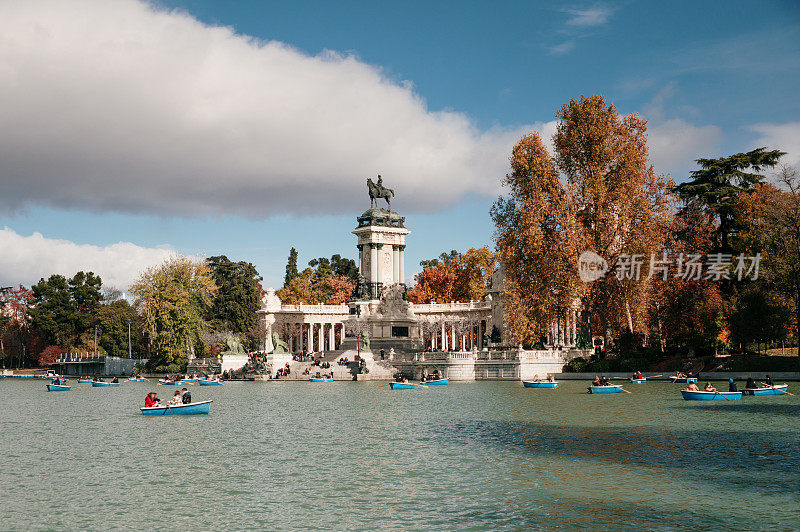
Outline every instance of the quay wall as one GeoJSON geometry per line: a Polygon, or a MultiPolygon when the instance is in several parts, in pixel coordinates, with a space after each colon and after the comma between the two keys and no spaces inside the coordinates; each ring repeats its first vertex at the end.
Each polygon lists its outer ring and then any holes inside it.
{"type": "MultiPolygon", "coordinates": [[[[774,381],[800,381],[800,372],[701,372],[700,376],[702,380],[727,380],[732,377],[738,380],[747,380],[750,376],[757,381],[764,378],[766,374],[770,374],[774,381]]],[[[554,376],[557,380],[593,380],[594,376],[602,374],[610,378],[616,377],[625,378],[631,378],[632,372],[619,372],[591,373],[582,372],[584,373],[555,373],[554,376]]],[[[669,374],[663,372],[663,376],[655,380],[668,380],[669,374]]],[[[649,378],[649,375],[657,375],[657,373],[651,372],[643,372],[644,376],[649,378]]]]}

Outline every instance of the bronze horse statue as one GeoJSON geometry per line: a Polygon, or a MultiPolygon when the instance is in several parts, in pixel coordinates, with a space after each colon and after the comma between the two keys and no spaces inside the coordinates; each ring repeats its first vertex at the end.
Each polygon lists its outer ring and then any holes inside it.
{"type": "Polygon", "coordinates": [[[382,185],[382,179],[380,175],[378,177],[378,183],[376,184],[368,177],[367,182],[371,204],[371,208],[377,207],[377,200],[382,198],[386,200],[388,205],[388,209],[391,210],[391,199],[394,195],[394,190],[382,185]]]}

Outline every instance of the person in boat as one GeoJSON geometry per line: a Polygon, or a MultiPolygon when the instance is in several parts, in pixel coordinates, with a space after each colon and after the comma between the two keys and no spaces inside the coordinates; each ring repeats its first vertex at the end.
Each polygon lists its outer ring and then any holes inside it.
{"type": "Polygon", "coordinates": [[[633,375],[634,379],[642,379],[643,377],[642,373],[641,372],[637,370],[633,375]]]}
{"type": "Polygon", "coordinates": [[[756,383],[752,377],[748,377],[745,387],[747,389],[753,389],[757,388],[757,387],[756,383]]]}
{"type": "Polygon", "coordinates": [[[606,376],[602,376],[600,380],[601,384],[601,386],[610,386],[611,384],[609,380],[606,376]]]}
{"type": "Polygon", "coordinates": [[[688,391],[700,391],[699,388],[696,383],[691,383],[683,390],[688,391]]]}
{"type": "Polygon", "coordinates": [[[733,378],[729,378],[729,392],[737,392],[738,390],[737,386],[734,379],[733,378]]]}
{"type": "Polygon", "coordinates": [[[678,371],[676,373],[676,377],[679,378],[685,378],[685,374],[682,373],[684,372],[678,371]]]}
{"type": "Polygon", "coordinates": [[[119,381],[118,377],[114,377],[112,380],[112,383],[119,383],[119,381]]]}
{"type": "Polygon", "coordinates": [[[766,375],[765,380],[764,382],[767,386],[772,387],[774,386],[773,381],[770,375],[766,375]]]}
{"type": "Polygon", "coordinates": [[[183,405],[184,404],[190,404],[192,401],[191,394],[186,387],[181,390],[181,396],[183,405]]]}
{"type": "Polygon", "coordinates": [[[548,374],[547,377],[547,381],[550,382],[554,382],[554,376],[552,374],[548,374]]]}
{"type": "Polygon", "coordinates": [[[703,391],[710,392],[717,392],[717,389],[713,386],[712,386],[710,382],[707,382],[705,386],[703,391]]]}
{"type": "Polygon", "coordinates": [[[148,393],[145,399],[145,407],[152,407],[159,406],[159,400],[156,393],[155,392],[151,392],[149,393],[148,393]]]}
{"type": "Polygon", "coordinates": [[[179,405],[183,404],[180,390],[176,390],[172,398],[168,403],[168,405],[179,405]]]}
{"type": "Polygon", "coordinates": [[[596,375],[594,379],[592,382],[592,386],[601,386],[601,381],[599,377],[597,376],[596,375]]]}

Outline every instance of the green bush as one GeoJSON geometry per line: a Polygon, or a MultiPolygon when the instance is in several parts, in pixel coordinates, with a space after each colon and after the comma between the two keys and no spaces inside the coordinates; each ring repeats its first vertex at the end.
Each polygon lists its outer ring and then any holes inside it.
{"type": "Polygon", "coordinates": [[[587,371],[588,363],[584,358],[580,357],[575,357],[562,367],[563,372],[572,373],[578,373],[587,371]]]}

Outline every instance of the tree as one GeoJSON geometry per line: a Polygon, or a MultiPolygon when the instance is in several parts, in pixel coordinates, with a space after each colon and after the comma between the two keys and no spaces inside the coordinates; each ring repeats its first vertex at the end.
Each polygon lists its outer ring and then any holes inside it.
{"type": "Polygon", "coordinates": [[[145,271],[131,287],[131,292],[137,297],[135,307],[142,317],[144,331],[149,341],[151,352],[151,365],[157,371],[174,372],[181,371],[185,368],[189,354],[196,346],[202,346],[201,334],[209,328],[204,316],[211,306],[217,290],[211,271],[205,261],[191,259],[186,257],[173,257],[145,271]]]}
{"type": "Polygon", "coordinates": [[[441,262],[436,259],[422,262],[432,264],[415,277],[416,283],[406,294],[408,300],[415,303],[429,303],[435,301],[443,302],[456,301],[474,301],[483,299],[490,285],[492,274],[497,265],[497,255],[485,246],[478,249],[472,248],[462,255],[454,250],[449,254],[441,253],[441,262]]]}
{"type": "MultiPolygon", "coordinates": [[[[674,186],[672,182],[656,175],[648,161],[645,120],[635,114],[620,116],[613,104],[607,104],[602,96],[596,96],[571,101],[563,106],[557,114],[561,120],[553,137],[556,164],[567,179],[569,204],[574,206],[580,225],[574,241],[602,256],[612,265],[619,265],[624,256],[640,255],[644,258],[661,251],[668,234],[674,200],[669,192],[674,186]]],[[[650,282],[614,275],[609,275],[590,284],[586,297],[593,315],[592,323],[598,324],[603,334],[626,329],[632,332],[644,328],[650,282]]]]}
{"type": "Polygon", "coordinates": [[[142,338],[141,321],[135,309],[125,299],[120,299],[99,307],[97,314],[97,319],[99,332],[98,345],[107,355],[122,357],[127,357],[129,352],[128,347],[128,335],[130,323],[131,345],[131,352],[139,353],[142,338]]]}
{"type": "Polygon", "coordinates": [[[784,153],[778,150],[767,151],[766,146],[744,153],[740,153],[726,157],[713,159],[697,159],[696,161],[701,168],[691,172],[691,180],[678,185],[675,189],[683,200],[689,203],[698,202],[710,210],[715,216],[718,222],[717,235],[717,243],[721,251],[730,252],[729,239],[736,229],[735,218],[736,199],[739,193],[752,191],[755,185],[766,177],[760,173],[764,168],[773,168],[784,153]]]}
{"type": "Polygon", "coordinates": [[[795,338],[799,338],[798,327],[800,320],[800,178],[795,168],[783,166],[774,178],[776,186],[770,183],[757,183],[750,192],[740,193],[734,207],[735,214],[734,225],[740,229],[732,242],[738,252],[751,254],[760,253],[762,266],[756,285],[769,295],[765,296],[771,303],[786,307],[792,317],[786,321],[795,338]]]}
{"type": "Polygon", "coordinates": [[[437,258],[426,260],[420,261],[420,266],[424,269],[435,267],[441,264],[445,265],[449,265],[452,261],[454,259],[460,255],[456,250],[451,250],[450,254],[446,253],[441,253],[438,259],[437,258]]]}
{"type": "Polygon", "coordinates": [[[95,314],[102,299],[101,289],[102,285],[101,279],[91,272],[86,273],[81,271],[68,280],[60,275],[52,275],[46,280],[42,279],[32,287],[32,304],[28,311],[33,329],[42,336],[47,345],[57,345],[68,349],[75,344],[79,336],[95,324],[95,314]]]}
{"type": "Polygon", "coordinates": [[[575,209],[560,181],[553,162],[537,132],[523,137],[513,149],[510,161],[512,171],[503,181],[509,192],[507,198],[499,198],[492,208],[491,214],[496,227],[495,237],[500,258],[505,265],[504,292],[506,318],[512,340],[516,343],[529,343],[540,337],[553,320],[579,293],[574,267],[577,254],[574,249],[576,232],[575,209]]]}
{"type": "Polygon", "coordinates": [[[298,252],[293,246],[290,251],[285,271],[284,287],[288,286],[290,282],[294,279],[298,277],[298,252]]]}
{"type": "Polygon", "coordinates": [[[355,283],[357,281],[359,270],[354,260],[341,257],[339,254],[333,254],[330,259],[323,257],[309,261],[308,265],[315,268],[315,277],[322,279],[328,277],[344,277],[355,283]]]}
{"type": "Polygon", "coordinates": [[[211,271],[218,290],[208,314],[208,320],[213,328],[219,330],[224,329],[233,331],[237,333],[245,333],[251,329],[257,320],[257,312],[260,306],[261,292],[259,282],[262,278],[251,263],[243,261],[237,262],[232,262],[225,256],[217,256],[206,259],[207,264],[211,271]]]}
{"type": "Polygon", "coordinates": [[[35,335],[30,332],[30,319],[28,311],[33,301],[33,292],[22,285],[18,285],[17,289],[10,287],[0,289],[0,357],[5,368],[7,359],[13,364],[15,357],[22,365],[24,356],[33,352],[33,347],[37,344],[35,335]]]}

